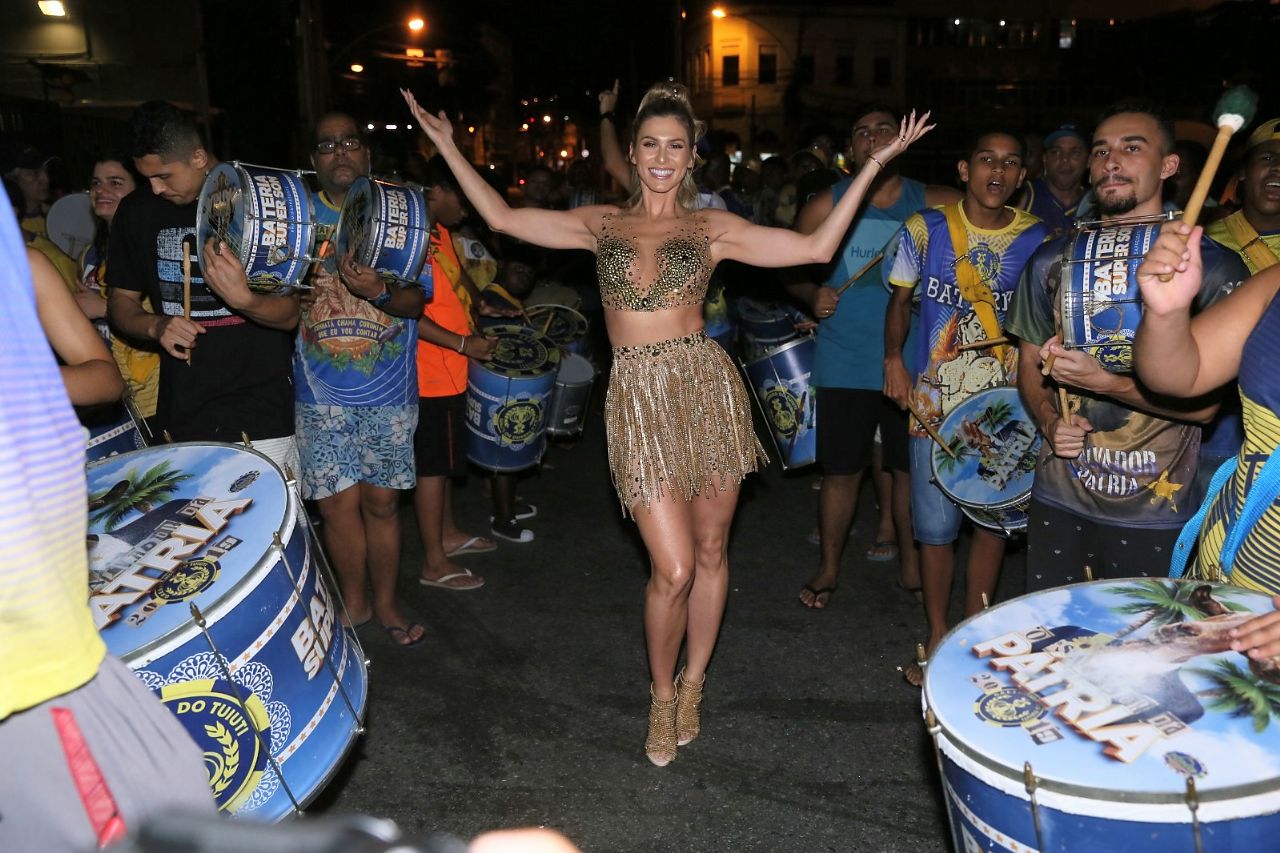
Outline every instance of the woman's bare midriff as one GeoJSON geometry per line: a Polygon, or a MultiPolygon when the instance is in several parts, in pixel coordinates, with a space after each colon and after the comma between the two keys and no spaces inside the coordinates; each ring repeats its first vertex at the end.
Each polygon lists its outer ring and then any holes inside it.
{"type": "Polygon", "coordinates": [[[637,311],[604,309],[605,323],[610,343],[614,347],[631,347],[684,337],[705,327],[701,305],[689,305],[654,311],[637,311]]]}

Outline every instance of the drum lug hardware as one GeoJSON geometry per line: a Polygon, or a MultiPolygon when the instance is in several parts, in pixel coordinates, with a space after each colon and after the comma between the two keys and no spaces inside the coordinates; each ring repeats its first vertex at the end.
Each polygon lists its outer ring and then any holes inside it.
{"type": "Polygon", "coordinates": [[[927,655],[923,644],[917,644],[916,649],[916,662],[922,669],[927,666],[927,655]]]}
{"type": "MultiPolygon", "coordinates": [[[[194,602],[189,602],[189,608],[194,622],[199,627],[226,682],[241,710],[247,717],[250,713],[241,686],[233,680],[228,663],[216,645],[207,627],[207,621],[198,607],[194,602]]],[[[271,750],[270,736],[270,727],[265,730],[257,732],[257,737],[266,756],[289,800],[295,814],[301,814],[302,810],[289,784],[284,775],[281,767],[271,750]]]]}
{"type": "Polygon", "coordinates": [[[252,448],[252,443],[246,431],[241,432],[242,441],[243,445],[247,448],[252,448]]]}
{"type": "Polygon", "coordinates": [[[1087,581],[1094,581],[1093,571],[1091,567],[1087,563],[1083,568],[1084,575],[1087,581]]]}
{"type": "Polygon", "coordinates": [[[164,429],[162,433],[165,443],[170,444],[174,443],[171,435],[168,429],[164,429]]]}
{"type": "Polygon", "coordinates": [[[1024,786],[1030,802],[1033,825],[1037,841],[1037,847],[1040,851],[1045,849],[1036,791],[1038,786],[1038,781],[1035,776],[1030,762],[1024,762],[1024,786]]]}
{"type": "Polygon", "coordinates": [[[984,610],[990,608],[990,602],[988,594],[984,591],[981,596],[983,607],[984,610]]]}
{"type": "Polygon", "coordinates": [[[1192,817],[1191,823],[1193,835],[1195,853],[1203,853],[1202,841],[1200,825],[1198,819],[1199,799],[1194,777],[1188,776],[1186,780],[1186,790],[1184,799],[1192,817]]]}

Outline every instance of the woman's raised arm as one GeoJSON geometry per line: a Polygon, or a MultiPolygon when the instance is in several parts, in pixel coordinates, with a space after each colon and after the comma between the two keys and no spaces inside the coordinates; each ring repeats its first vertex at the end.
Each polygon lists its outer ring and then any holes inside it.
{"type": "Polygon", "coordinates": [[[402,88],[401,93],[412,114],[427,136],[443,156],[468,200],[493,231],[510,235],[526,242],[553,249],[594,249],[596,237],[588,223],[599,217],[600,209],[591,207],[578,208],[572,211],[558,211],[528,208],[512,209],[503,198],[474,168],[461,153],[453,139],[451,124],[443,111],[434,116],[420,106],[411,92],[402,88]]]}
{"type": "Polygon", "coordinates": [[[889,144],[873,151],[847,191],[823,223],[810,234],[803,234],[787,229],[755,225],[746,220],[731,214],[716,215],[712,221],[723,230],[713,235],[712,253],[714,260],[734,260],[756,266],[773,268],[815,263],[826,263],[833,256],[861,205],[866,192],[884,165],[934,128],[928,121],[930,112],[917,116],[914,109],[910,116],[901,120],[899,135],[889,144]]]}

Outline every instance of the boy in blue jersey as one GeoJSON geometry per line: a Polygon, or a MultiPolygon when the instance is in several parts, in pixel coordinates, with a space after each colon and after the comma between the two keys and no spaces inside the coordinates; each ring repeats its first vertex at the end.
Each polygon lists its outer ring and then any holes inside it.
{"type": "MultiPolygon", "coordinates": [[[[961,350],[961,346],[1001,337],[1005,313],[1024,264],[1046,236],[1045,226],[1034,216],[1006,205],[1025,178],[1020,137],[995,131],[978,138],[967,160],[958,163],[959,177],[967,189],[960,204],[920,211],[909,218],[889,280],[895,287],[887,309],[885,325],[884,393],[936,429],[953,409],[977,391],[1014,384],[1018,350],[1003,344],[961,350]],[[912,376],[903,358],[913,298],[919,294],[920,326],[912,376]]],[[[954,546],[964,516],[932,480],[931,456],[937,448],[918,419],[909,421],[913,529],[919,545],[924,604],[929,625],[927,649],[931,651],[945,634],[954,567],[954,546]]],[[[975,528],[967,563],[966,616],[983,608],[982,596],[993,597],[1004,553],[1005,539],[984,528],[975,528]]],[[[914,663],[905,671],[908,681],[918,686],[923,675],[914,663]]]]}
{"type": "MultiPolygon", "coordinates": [[[[820,567],[800,593],[800,602],[811,608],[825,607],[836,588],[845,545],[853,521],[862,475],[871,459],[874,436],[879,426],[884,452],[883,467],[892,472],[892,493],[902,585],[910,590],[919,587],[919,573],[910,528],[909,489],[905,418],[897,407],[882,395],[883,314],[889,297],[882,285],[881,262],[875,262],[839,297],[835,291],[880,254],[908,216],[920,208],[958,201],[961,195],[951,188],[927,185],[899,175],[891,162],[868,189],[869,201],[847,233],[832,263],[820,269],[797,268],[787,286],[790,294],[803,302],[818,323],[813,381],[817,396],[818,457],[824,471],[819,500],[820,567]]],[[[874,148],[898,134],[898,110],[870,103],[858,109],[852,132],[852,152],[855,169],[862,169],[874,148]]],[[[809,234],[824,221],[854,178],[848,176],[804,205],[794,227],[809,234]]]]}

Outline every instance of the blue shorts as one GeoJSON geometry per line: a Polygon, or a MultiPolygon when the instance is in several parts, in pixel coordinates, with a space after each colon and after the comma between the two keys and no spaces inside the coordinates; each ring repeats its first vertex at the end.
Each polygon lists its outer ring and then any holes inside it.
{"type": "Polygon", "coordinates": [[[302,465],[301,490],[304,498],[317,500],[335,495],[360,482],[393,489],[411,489],[415,483],[413,439],[418,417],[417,405],[358,408],[337,406],[297,404],[295,408],[298,447],[302,465]]]}
{"type": "Polygon", "coordinates": [[[933,481],[931,456],[937,446],[933,440],[927,437],[910,436],[909,440],[910,452],[911,503],[913,534],[918,543],[926,545],[949,545],[957,540],[964,516],[959,507],[950,500],[933,481]]]}

